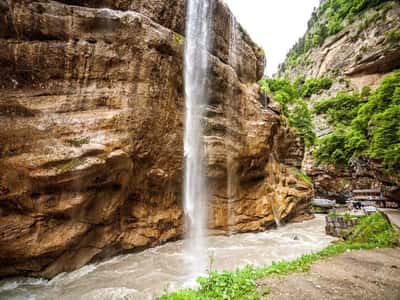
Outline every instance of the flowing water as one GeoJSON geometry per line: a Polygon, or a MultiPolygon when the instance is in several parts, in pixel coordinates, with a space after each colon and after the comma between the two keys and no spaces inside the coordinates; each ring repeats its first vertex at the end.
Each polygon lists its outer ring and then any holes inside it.
{"type": "MultiPolygon", "coordinates": [[[[210,4],[209,0],[188,0],[187,11],[185,59],[185,120],[184,153],[185,157],[184,206],[188,235],[185,240],[170,243],[138,253],[118,256],[105,262],[88,265],[73,272],[61,274],[51,280],[27,278],[16,278],[0,281],[0,299],[55,299],[72,300],[83,299],[87,300],[96,299],[127,299],[140,300],[153,299],[165,290],[171,291],[192,285],[194,278],[206,272],[209,257],[213,258],[213,266],[218,270],[232,270],[248,264],[262,266],[278,260],[293,259],[303,254],[323,248],[334,239],[324,234],[324,221],[322,217],[299,224],[293,224],[270,231],[259,233],[240,234],[232,236],[221,236],[207,237],[206,227],[207,221],[207,204],[206,171],[204,166],[203,121],[207,104],[207,94],[206,85],[208,69],[209,20],[210,4]]],[[[236,176],[234,168],[229,168],[227,181],[228,204],[235,200],[236,176]]],[[[232,18],[231,23],[230,62],[233,67],[236,63],[236,20],[232,18]]],[[[227,122],[234,122],[233,112],[234,105],[228,105],[227,122]]],[[[226,164],[232,166],[233,156],[228,156],[226,164]]],[[[234,222],[229,215],[229,225],[234,222]]],[[[236,96],[232,91],[232,102],[236,96]]],[[[227,140],[234,141],[231,135],[227,140]]]]}
{"type": "MultiPolygon", "coordinates": [[[[226,135],[225,137],[226,157],[227,179],[227,216],[228,232],[232,234],[231,228],[236,222],[232,203],[236,201],[237,197],[237,189],[239,185],[237,174],[237,166],[235,161],[234,148],[235,141],[233,131],[235,119],[234,112],[237,106],[239,95],[234,87],[231,87],[229,95],[229,102],[225,104],[226,135]]],[[[230,19],[229,60],[230,66],[235,70],[237,63],[237,36],[238,32],[236,26],[236,20],[233,14],[230,14],[230,19]]]]}
{"type": "MultiPolygon", "coordinates": [[[[104,300],[120,299],[149,300],[163,293],[163,289],[174,290],[185,286],[192,276],[184,266],[186,241],[177,241],[138,253],[119,256],[98,264],[92,264],[70,273],[61,274],[50,281],[29,278],[11,279],[0,281],[0,299],[17,300],[23,299],[104,300]]],[[[258,266],[267,265],[274,261],[292,259],[309,252],[320,250],[335,239],[324,234],[325,222],[323,216],[318,216],[313,220],[295,224],[290,224],[275,230],[258,233],[239,234],[230,236],[207,237],[208,254],[213,256],[214,267],[219,270],[233,270],[238,267],[250,264],[258,266]]]]}
{"type": "Polygon", "coordinates": [[[210,4],[208,0],[188,0],[187,5],[185,59],[184,81],[185,79],[185,121],[184,144],[185,167],[184,180],[184,209],[188,235],[186,247],[186,261],[185,266],[189,267],[193,277],[197,274],[205,272],[207,259],[205,242],[207,218],[207,203],[208,195],[206,186],[205,171],[203,163],[204,159],[203,128],[202,124],[207,104],[207,96],[206,85],[208,69],[208,52],[207,52],[209,40],[209,12],[210,4]]]}

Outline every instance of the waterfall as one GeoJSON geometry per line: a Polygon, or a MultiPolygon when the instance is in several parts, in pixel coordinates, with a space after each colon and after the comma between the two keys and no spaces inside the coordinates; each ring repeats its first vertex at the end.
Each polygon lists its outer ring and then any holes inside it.
{"type": "MultiPolygon", "coordinates": [[[[227,184],[227,228],[228,234],[232,234],[235,221],[234,209],[233,205],[237,197],[237,190],[238,186],[237,177],[237,169],[235,165],[235,159],[233,151],[235,151],[234,131],[235,123],[234,114],[236,105],[238,100],[237,97],[238,96],[234,86],[231,86],[229,93],[229,98],[225,105],[226,134],[225,138],[226,156],[227,184]]],[[[232,13],[230,16],[229,56],[229,63],[234,70],[236,70],[237,62],[237,40],[236,19],[232,13]]]]}
{"type": "Polygon", "coordinates": [[[280,228],[281,226],[281,218],[279,209],[276,209],[273,205],[272,207],[272,211],[274,218],[277,228],[280,228]]]}
{"type": "Polygon", "coordinates": [[[208,69],[208,60],[209,28],[210,18],[209,14],[210,0],[187,0],[186,25],[185,66],[184,72],[185,88],[185,121],[184,144],[185,167],[184,180],[184,205],[185,219],[187,227],[187,238],[186,256],[189,260],[190,272],[192,278],[205,272],[207,264],[206,242],[207,226],[207,213],[208,207],[207,202],[208,196],[206,182],[206,171],[204,163],[203,120],[207,103],[207,94],[206,85],[208,69]]]}

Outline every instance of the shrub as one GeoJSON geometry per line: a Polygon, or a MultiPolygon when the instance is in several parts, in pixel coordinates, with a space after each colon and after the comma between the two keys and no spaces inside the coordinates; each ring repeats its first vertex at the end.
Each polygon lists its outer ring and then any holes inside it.
{"type": "Polygon", "coordinates": [[[341,92],[336,95],[336,97],[324,100],[320,102],[315,105],[314,110],[316,114],[326,114],[328,122],[332,124],[342,123],[347,124],[351,122],[357,115],[358,110],[359,106],[363,103],[361,97],[356,93],[350,94],[341,92]]]}
{"type": "Polygon", "coordinates": [[[332,85],[332,80],[328,78],[321,78],[317,79],[310,79],[306,80],[302,88],[301,95],[303,97],[310,97],[314,94],[318,94],[320,91],[329,89],[332,85]]]}
{"type": "Polygon", "coordinates": [[[400,29],[393,29],[389,31],[388,31],[385,35],[387,41],[391,44],[396,44],[400,42],[400,29]]]}
{"type": "Polygon", "coordinates": [[[85,138],[79,138],[66,140],[68,141],[66,142],[72,146],[76,147],[80,147],[85,144],[89,144],[90,143],[90,139],[87,137],[83,137],[85,138]]]}
{"type": "Polygon", "coordinates": [[[307,105],[305,101],[301,99],[295,100],[293,105],[289,111],[289,122],[290,126],[296,128],[298,132],[304,139],[307,146],[313,145],[316,138],[313,128],[312,117],[307,105]]]}
{"type": "Polygon", "coordinates": [[[371,141],[368,153],[374,158],[383,160],[385,167],[390,170],[399,171],[400,167],[400,105],[393,104],[387,108],[384,112],[376,114],[371,122],[371,141]]]}
{"type": "Polygon", "coordinates": [[[298,97],[303,84],[304,79],[299,78],[294,84],[285,79],[264,79],[259,82],[262,90],[267,94],[271,96],[281,104],[282,112],[283,116],[287,118],[291,127],[295,128],[300,135],[304,138],[306,145],[313,145],[315,138],[312,121],[312,117],[306,102],[298,97]]]}
{"type": "Polygon", "coordinates": [[[316,113],[326,113],[328,117],[328,121],[336,126],[333,132],[317,141],[317,148],[314,153],[317,161],[333,163],[340,165],[345,165],[352,157],[361,156],[366,156],[383,161],[384,170],[388,173],[393,173],[400,177],[400,70],[390,75],[386,76],[379,87],[363,99],[356,94],[339,94],[334,98],[326,100],[316,105],[315,109],[316,113]]]}
{"type": "Polygon", "coordinates": [[[370,8],[381,6],[381,13],[377,14],[365,19],[365,22],[361,23],[360,27],[356,35],[378,19],[385,16],[387,12],[391,8],[389,5],[383,6],[391,0],[326,0],[319,8],[313,12],[308,24],[308,29],[306,34],[298,40],[298,42],[289,50],[285,63],[281,65],[280,71],[282,72],[288,67],[294,68],[300,61],[300,57],[311,49],[322,45],[327,37],[331,36],[341,31],[347,23],[351,23],[356,19],[355,17],[367,9],[370,8]]]}
{"type": "Polygon", "coordinates": [[[312,179],[308,176],[302,172],[300,172],[302,171],[296,168],[291,168],[291,170],[296,177],[309,185],[312,185],[312,179]]]}

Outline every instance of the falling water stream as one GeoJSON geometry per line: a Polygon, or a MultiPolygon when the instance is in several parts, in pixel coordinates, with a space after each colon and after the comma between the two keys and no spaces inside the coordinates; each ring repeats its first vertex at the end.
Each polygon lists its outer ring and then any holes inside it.
{"type": "MultiPolygon", "coordinates": [[[[188,281],[189,271],[183,267],[188,239],[170,243],[138,253],[121,255],[100,263],[88,265],[70,273],[63,273],[49,281],[43,279],[23,278],[11,278],[0,282],[0,299],[15,300],[51,300],[55,299],[72,300],[118,300],[122,299],[137,300],[151,300],[155,297],[162,294],[164,289],[171,291],[185,287],[188,281]]],[[[325,221],[322,215],[313,220],[284,226],[278,229],[264,232],[240,234],[229,236],[211,236],[206,238],[209,252],[213,253],[214,261],[214,267],[218,270],[231,270],[250,264],[257,266],[267,265],[274,261],[293,259],[307,253],[319,250],[328,245],[334,239],[326,235],[324,229],[325,221]]]]}
{"type": "Polygon", "coordinates": [[[208,67],[209,21],[209,0],[188,0],[187,5],[185,62],[184,70],[185,90],[185,121],[184,144],[185,167],[184,180],[184,209],[186,220],[188,240],[186,252],[187,265],[190,269],[190,273],[193,274],[193,279],[199,274],[205,273],[207,260],[206,246],[205,242],[207,218],[207,211],[208,207],[207,202],[208,195],[206,185],[204,159],[203,128],[202,124],[207,103],[207,93],[206,86],[208,67]]]}
{"type": "MultiPolygon", "coordinates": [[[[162,294],[165,289],[171,291],[190,285],[194,278],[206,271],[208,260],[208,254],[212,253],[215,261],[214,266],[217,270],[232,270],[248,264],[259,266],[269,264],[273,261],[295,258],[303,254],[323,248],[333,240],[324,234],[324,219],[320,217],[300,224],[293,224],[266,232],[242,234],[227,236],[207,236],[207,203],[206,170],[204,165],[203,120],[207,103],[207,91],[206,86],[208,66],[208,56],[207,52],[209,41],[210,0],[187,0],[187,11],[185,61],[185,122],[184,145],[185,166],[184,181],[184,210],[188,235],[185,240],[170,243],[138,253],[122,255],[103,262],[89,265],[70,273],[63,273],[51,280],[27,278],[13,278],[0,281],[0,299],[20,300],[24,299],[64,299],[106,300],[118,299],[149,300],[162,294]]],[[[227,153],[228,180],[227,184],[228,205],[235,200],[237,187],[235,169],[228,168],[234,158],[227,153]]],[[[230,65],[237,66],[236,31],[236,22],[233,17],[231,21],[230,65]]],[[[234,118],[232,108],[227,114],[227,127],[232,128],[234,118]]],[[[228,211],[228,224],[233,223],[229,206],[228,211]]],[[[232,134],[228,132],[230,142],[234,141],[232,134]]],[[[232,100],[236,95],[232,92],[232,100]]]]}
{"type": "MultiPolygon", "coordinates": [[[[238,101],[238,95],[234,86],[232,86],[228,94],[229,98],[225,105],[225,118],[226,134],[225,138],[226,154],[227,185],[227,230],[229,234],[233,234],[233,225],[236,224],[233,204],[237,199],[238,180],[237,175],[237,170],[235,164],[235,146],[234,148],[235,140],[234,134],[235,122],[234,110],[238,101]]],[[[230,20],[229,59],[229,64],[235,71],[237,64],[237,40],[236,19],[232,13],[230,16],[230,20]]]]}

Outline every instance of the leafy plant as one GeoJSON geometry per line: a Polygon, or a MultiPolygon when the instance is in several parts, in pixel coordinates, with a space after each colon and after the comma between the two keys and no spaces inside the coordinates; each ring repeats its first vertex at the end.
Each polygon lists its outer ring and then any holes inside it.
{"type": "Polygon", "coordinates": [[[183,45],[185,41],[185,37],[180,34],[176,33],[175,34],[175,40],[179,45],[183,45]]]}
{"type": "Polygon", "coordinates": [[[256,281],[258,279],[278,275],[285,275],[296,272],[304,272],[308,271],[314,262],[351,250],[367,249],[371,249],[383,247],[393,247],[398,245],[398,234],[385,217],[380,213],[376,213],[371,215],[362,217],[357,225],[351,229],[343,241],[332,244],[318,252],[304,255],[296,260],[288,261],[275,262],[268,266],[258,268],[250,266],[247,266],[234,272],[217,272],[213,271],[209,273],[208,277],[202,277],[198,278],[199,288],[183,290],[161,296],[158,300],[259,300],[261,295],[268,295],[272,290],[268,288],[260,292],[257,290],[256,281]]]}
{"type": "Polygon", "coordinates": [[[306,80],[302,88],[301,92],[301,96],[304,97],[310,97],[314,94],[318,94],[319,93],[323,90],[327,90],[331,88],[332,84],[332,80],[328,78],[324,78],[312,79],[306,80]]]}
{"type": "Polygon", "coordinates": [[[74,169],[80,165],[84,162],[84,160],[79,158],[75,158],[65,163],[60,166],[57,167],[60,172],[66,172],[70,171],[74,169]]]}
{"type": "Polygon", "coordinates": [[[393,45],[394,44],[396,44],[400,42],[400,29],[393,29],[389,31],[384,35],[389,43],[393,45]]]}
{"type": "Polygon", "coordinates": [[[347,93],[340,92],[335,97],[321,101],[315,105],[314,110],[316,114],[326,114],[328,122],[335,124],[339,123],[348,124],[357,116],[358,108],[363,102],[363,101],[360,95],[356,93],[351,94],[347,93]]]}
{"type": "Polygon", "coordinates": [[[313,48],[321,46],[327,38],[341,31],[347,23],[351,23],[356,19],[355,17],[363,12],[367,9],[377,7],[381,10],[381,13],[370,16],[362,23],[356,35],[360,33],[373,22],[374,22],[379,18],[386,16],[387,11],[391,9],[390,5],[386,5],[391,0],[327,0],[317,9],[312,14],[311,18],[308,22],[308,29],[306,34],[298,40],[288,53],[285,63],[280,66],[280,72],[284,72],[286,68],[292,68],[298,65],[301,61],[303,55],[313,48]]]}
{"type": "MultiPolygon", "coordinates": [[[[259,83],[263,91],[271,96],[273,96],[274,100],[278,101],[281,105],[283,115],[288,119],[290,126],[296,129],[299,134],[303,137],[307,145],[312,145],[315,140],[315,135],[313,127],[311,114],[307,104],[300,96],[305,85],[309,85],[310,80],[306,80],[300,76],[293,83],[286,79],[265,79],[260,81],[259,83]]],[[[314,81],[321,82],[326,81],[323,79],[317,79],[314,81]]],[[[326,82],[320,85],[326,86],[326,82]]]]}
{"type": "Polygon", "coordinates": [[[291,169],[293,173],[297,178],[310,185],[312,185],[312,179],[308,176],[302,172],[298,169],[297,168],[293,168],[291,169]]]}
{"type": "Polygon", "coordinates": [[[80,147],[85,144],[89,144],[90,143],[90,139],[88,137],[84,137],[84,138],[71,139],[67,140],[67,143],[71,145],[72,146],[76,147],[80,147]]]}
{"type": "Polygon", "coordinates": [[[382,161],[386,172],[400,175],[400,69],[384,79],[379,87],[373,92],[368,91],[368,93],[364,90],[362,93],[364,97],[357,94],[350,94],[340,93],[337,97],[323,101],[315,106],[315,111],[317,114],[326,113],[329,122],[335,126],[334,132],[322,138],[317,141],[317,148],[314,152],[316,159],[320,162],[327,162],[339,165],[347,165],[351,157],[365,156],[382,161]]]}

